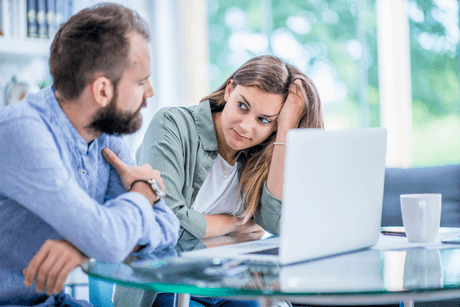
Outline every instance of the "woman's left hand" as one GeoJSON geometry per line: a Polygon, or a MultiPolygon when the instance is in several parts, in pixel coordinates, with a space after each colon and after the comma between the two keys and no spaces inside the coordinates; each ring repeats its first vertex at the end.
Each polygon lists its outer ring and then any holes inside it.
{"type": "Polygon", "coordinates": [[[299,79],[293,82],[295,83],[291,83],[289,87],[289,93],[287,98],[277,118],[278,128],[278,132],[283,132],[287,133],[287,131],[294,128],[298,128],[301,119],[306,113],[306,105],[303,98],[302,91],[304,91],[302,84],[299,79]],[[303,90],[299,90],[299,88],[303,90]]]}

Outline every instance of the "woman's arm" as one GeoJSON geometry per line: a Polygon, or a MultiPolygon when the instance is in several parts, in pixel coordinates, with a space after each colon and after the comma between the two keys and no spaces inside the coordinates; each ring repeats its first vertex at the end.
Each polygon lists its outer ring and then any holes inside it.
{"type": "Polygon", "coordinates": [[[238,219],[230,215],[205,215],[206,220],[207,224],[206,231],[206,235],[203,237],[206,238],[214,237],[224,235],[231,233],[247,233],[263,231],[263,228],[251,220],[243,225],[238,225],[238,219]]]}
{"type": "Polygon", "coordinates": [[[192,176],[190,172],[195,172],[196,168],[194,164],[199,144],[198,136],[196,136],[196,126],[190,114],[183,109],[175,108],[161,109],[153,118],[144,137],[143,141],[136,154],[136,159],[138,164],[150,164],[153,169],[160,171],[163,182],[166,187],[167,193],[165,199],[166,204],[170,207],[179,219],[181,227],[179,233],[180,241],[199,240],[203,238],[206,233],[206,221],[204,216],[200,213],[189,208],[194,189],[192,182],[186,182],[192,176]]]}
{"type": "MultiPolygon", "coordinates": [[[[298,128],[301,118],[306,112],[306,107],[300,91],[295,84],[291,84],[289,88],[290,92],[277,118],[277,133],[275,143],[286,143],[286,137],[289,130],[296,128],[298,128]]],[[[285,145],[274,145],[273,154],[267,180],[267,188],[270,193],[277,198],[282,199],[284,178],[285,150],[285,145]]],[[[301,89],[302,87],[300,81],[294,81],[301,89]]]]}

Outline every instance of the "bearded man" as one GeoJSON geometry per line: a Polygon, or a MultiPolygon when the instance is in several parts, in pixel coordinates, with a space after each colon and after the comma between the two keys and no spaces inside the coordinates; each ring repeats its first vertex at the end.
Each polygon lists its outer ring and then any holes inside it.
{"type": "MultiPolygon", "coordinates": [[[[145,22],[136,12],[116,4],[100,4],[77,13],[59,28],[52,44],[49,62],[54,84],[37,93],[28,95],[19,104],[0,108],[0,305],[63,305],[63,301],[72,299],[62,291],[65,278],[70,271],[88,257],[111,262],[121,262],[132,250],[172,247],[177,243],[179,224],[174,214],[164,202],[164,187],[159,172],[146,165],[137,167],[121,135],[137,131],[142,125],[141,108],[146,107],[146,99],[154,94],[150,81],[149,31],[145,22]]],[[[86,302],[73,302],[86,307],[86,302]]]]}

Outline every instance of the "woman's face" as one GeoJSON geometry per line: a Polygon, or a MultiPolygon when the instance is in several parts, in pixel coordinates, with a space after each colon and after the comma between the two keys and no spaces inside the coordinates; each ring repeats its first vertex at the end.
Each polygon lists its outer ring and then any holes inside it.
{"type": "Polygon", "coordinates": [[[239,151],[259,144],[265,140],[277,127],[276,119],[283,105],[283,96],[280,94],[274,94],[265,92],[257,87],[253,86],[247,87],[238,85],[235,87],[230,86],[233,81],[226,87],[224,98],[227,102],[222,112],[221,119],[221,125],[222,133],[228,146],[234,150],[239,151]]]}

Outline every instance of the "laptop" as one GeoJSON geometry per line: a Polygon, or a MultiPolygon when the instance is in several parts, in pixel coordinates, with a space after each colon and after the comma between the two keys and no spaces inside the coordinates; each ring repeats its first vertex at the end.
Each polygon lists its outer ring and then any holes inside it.
{"type": "Polygon", "coordinates": [[[180,256],[206,258],[213,257],[275,262],[281,265],[285,265],[371,247],[377,243],[380,231],[384,183],[387,132],[385,128],[365,128],[336,131],[325,131],[318,129],[293,129],[287,134],[284,184],[279,237],[182,253],[180,256]]]}

